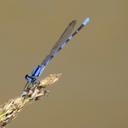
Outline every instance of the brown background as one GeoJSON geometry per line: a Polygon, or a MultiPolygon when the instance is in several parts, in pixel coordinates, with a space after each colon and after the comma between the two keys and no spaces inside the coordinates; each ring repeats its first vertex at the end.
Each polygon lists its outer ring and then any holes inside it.
{"type": "Polygon", "coordinates": [[[59,82],[51,89],[50,95],[41,101],[31,105],[28,105],[24,111],[19,114],[17,119],[10,124],[7,128],[36,128],[34,127],[43,128],[122,128],[128,128],[128,49],[128,40],[127,36],[128,32],[128,4],[127,0],[62,0],[15,0],[2,0],[0,3],[0,105],[10,98],[18,95],[24,86],[25,82],[24,77],[25,73],[30,73],[33,68],[42,61],[65,28],[68,23],[73,19],[79,20],[77,26],[81,24],[82,20],[88,16],[91,18],[90,24],[76,36],[64,50],[49,64],[42,77],[44,77],[51,73],[58,73],[62,71],[63,75],[59,82]]]}

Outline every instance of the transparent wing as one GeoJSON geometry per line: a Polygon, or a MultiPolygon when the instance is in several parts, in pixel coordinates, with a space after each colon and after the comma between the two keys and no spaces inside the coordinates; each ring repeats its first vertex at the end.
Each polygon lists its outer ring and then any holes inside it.
{"type": "Polygon", "coordinates": [[[76,24],[76,20],[73,20],[66,28],[63,33],[60,37],[56,43],[52,48],[49,55],[45,58],[41,64],[41,65],[45,65],[46,66],[54,56],[54,55],[58,53],[60,51],[58,49],[63,45],[65,45],[65,41],[66,41],[73,31],[76,24]]]}
{"type": "Polygon", "coordinates": [[[51,53],[57,50],[65,41],[66,40],[67,40],[69,36],[70,36],[73,31],[76,24],[76,20],[73,20],[66,28],[63,33],[58,40],[51,50],[51,53]]]}

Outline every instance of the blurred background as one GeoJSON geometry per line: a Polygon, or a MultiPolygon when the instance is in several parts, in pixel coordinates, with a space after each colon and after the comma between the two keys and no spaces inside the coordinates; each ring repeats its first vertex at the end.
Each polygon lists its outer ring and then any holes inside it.
{"type": "Polygon", "coordinates": [[[62,1],[58,0],[11,0],[0,1],[0,104],[2,104],[10,99],[19,95],[25,84],[24,76],[28,73],[31,73],[32,69],[41,62],[44,57],[48,54],[51,48],[57,40],[71,20],[77,19],[77,23],[76,29],[86,17],[90,17],[91,21],[61,52],[49,65],[42,76],[42,79],[51,73],[63,73],[61,79],[52,87],[50,95],[39,102],[27,106],[18,116],[19,117],[7,126],[9,128],[29,128],[27,127],[36,128],[34,127],[43,128],[101,128],[128,128],[128,49],[128,23],[128,6],[128,0],[65,0],[62,1]]]}

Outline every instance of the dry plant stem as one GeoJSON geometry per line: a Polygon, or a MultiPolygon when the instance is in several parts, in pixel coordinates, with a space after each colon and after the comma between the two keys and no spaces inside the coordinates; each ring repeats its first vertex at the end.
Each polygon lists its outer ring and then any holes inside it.
{"type": "Polygon", "coordinates": [[[47,77],[45,79],[41,80],[40,84],[33,89],[28,92],[28,97],[25,98],[21,96],[11,99],[6,103],[4,105],[0,106],[0,128],[4,128],[9,122],[16,118],[16,115],[22,110],[25,105],[31,102],[39,100],[39,99],[47,94],[48,94],[49,90],[47,90],[47,88],[48,86],[53,84],[57,81],[58,81],[61,75],[60,73],[58,74],[51,74],[47,77]]]}

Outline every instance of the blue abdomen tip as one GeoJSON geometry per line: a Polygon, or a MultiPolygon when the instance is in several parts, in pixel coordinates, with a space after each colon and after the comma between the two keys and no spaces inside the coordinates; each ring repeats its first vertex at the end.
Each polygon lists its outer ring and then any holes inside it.
{"type": "Polygon", "coordinates": [[[90,20],[90,18],[88,16],[83,22],[82,24],[85,26],[90,20]]]}

